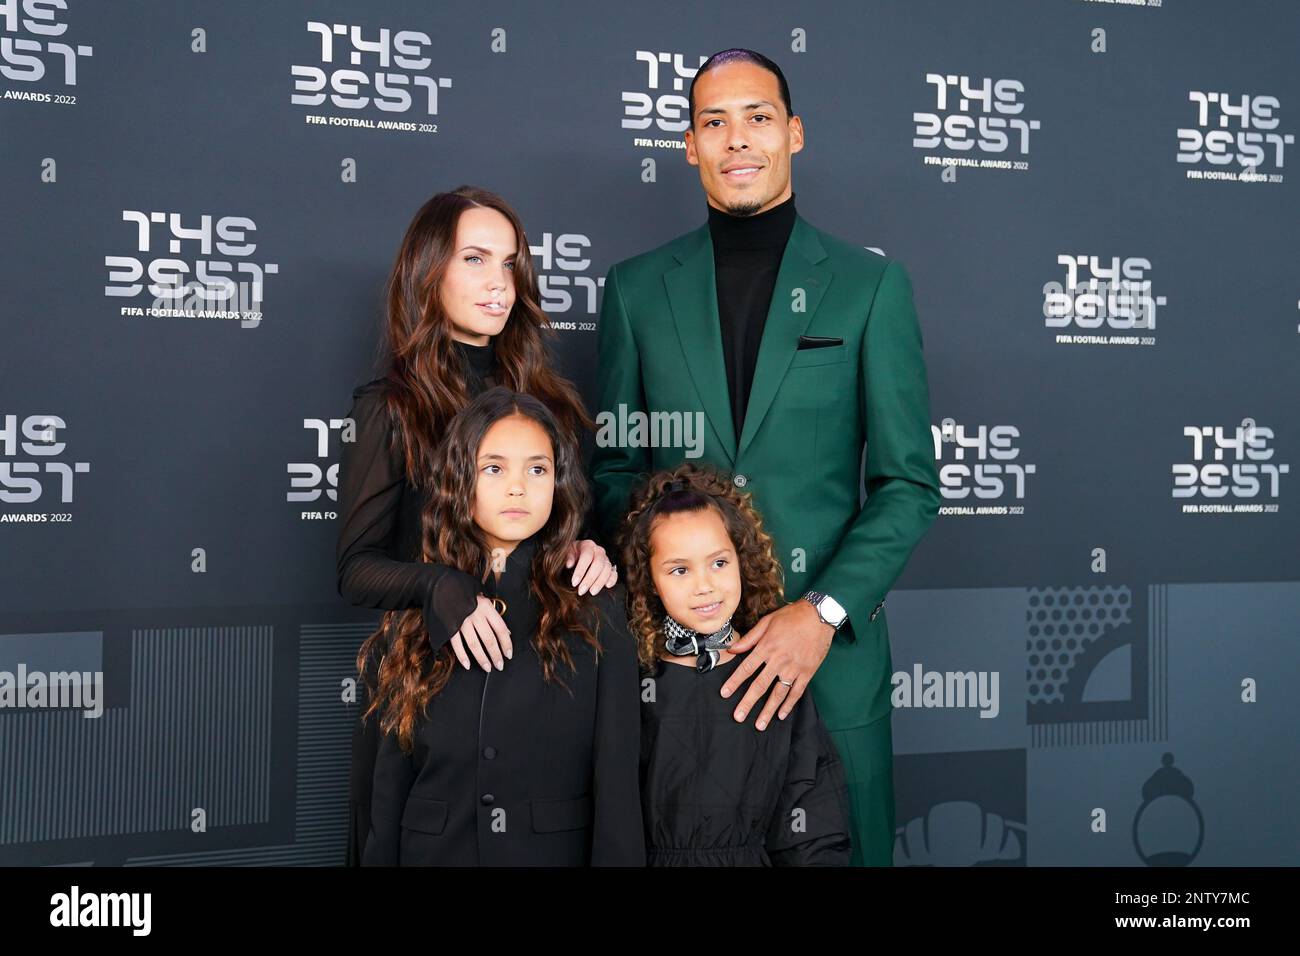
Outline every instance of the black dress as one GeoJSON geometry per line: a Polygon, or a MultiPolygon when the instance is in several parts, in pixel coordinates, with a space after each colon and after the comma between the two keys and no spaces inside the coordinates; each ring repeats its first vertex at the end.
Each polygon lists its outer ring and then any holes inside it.
{"type": "Polygon", "coordinates": [[[738,655],[701,674],[689,666],[659,661],[652,693],[641,692],[641,785],[648,865],[656,866],[847,866],[852,850],[847,786],[837,751],[818,716],[811,694],[806,692],[784,721],[775,717],[762,733],[755,728],[756,711],[740,724],[732,715],[743,694],[739,691],[724,699],[718,691],[745,654],[738,655]]]}
{"type": "MultiPolygon", "coordinates": [[[[337,552],[338,592],[353,605],[390,610],[422,608],[431,643],[437,648],[447,642],[477,605],[480,585],[472,576],[443,565],[421,563],[421,517],[426,495],[407,482],[401,449],[392,445],[396,430],[385,405],[385,380],[379,378],[355,389],[350,416],[355,423],[355,440],[342,446],[339,480],[340,531],[337,552]]],[[[359,866],[369,825],[369,806],[375,757],[380,739],[375,718],[354,724],[349,786],[349,822],[346,866],[359,866]]],[[[471,395],[475,397],[493,383],[494,347],[458,343],[471,395]]],[[[363,682],[359,693],[361,713],[369,704],[363,682]]]]}
{"type": "Polygon", "coordinates": [[[394,733],[383,736],[376,762],[371,807],[372,827],[363,852],[364,865],[505,866],[645,866],[638,778],[639,678],[634,641],[627,627],[621,585],[580,605],[602,646],[601,656],[576,632],[564,636],[577,672],[561,666],[558,673],[568,687],[546,682],[532,641],[540,610],[530,587],[530,566],[536,552],[536,536],[520,543],[507,559],[499,581],[489,575],[484,591],[507,602],[503,616],[511,632],[514,654],[501,671],[466,670],[459,665],[417,723],[412,753],[402,752],[394,733]]]}

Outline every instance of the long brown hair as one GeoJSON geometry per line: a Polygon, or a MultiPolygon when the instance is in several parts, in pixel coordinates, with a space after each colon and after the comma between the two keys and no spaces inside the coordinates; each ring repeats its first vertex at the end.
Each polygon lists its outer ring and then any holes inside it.
{"type": "Polygon", "coordinates": [[[442,305],[441,283],[453,255],[457,227],[462,213],[473,206],[495,209],[513,225],[518,244],[514,270],[515,302],[502,330],[493,340],[497,369],[497,384],[538,397],[553,412],[562,426],[575,436],[595,428],[573,384],[550,369],[544,335],[556,335],[542,309],[527,237],[517,213],[500,196],[484,188],[465,185],[433,196],[417,211],[405,234],[386,286],[387,405],[397,427],[393,439],[401,443],[409,482],[424,488],[434,474],[432,463],[437,442],[453,415],[469,401],[468,387],[452,334],[452,324],[442,305]]]}
{"type": "Polygon", "coordinates": [[[741,600],[732,618],[733,627],[742,634],[752,628],[762,616],[784,605],[783,570],[775,555],[772,537],[764,530],[762,517],[752,503],[750,494],[738,491],[730,480],[713,470],[685,462],[675,468],[653,474],[632,493],[630,509],[623,523],[620,544],[628,597],[629,625],[637,640],[639,663],[648,670],[654,667],[662,641],[661,629],[666,611],[653,584],[650,561],[650,541],[656,520],[663,515],[712,509],[719,514],[737,554],[742,586],[741,600]],[[683,482],[678,489],[669,489],[674,482],[683,482]]]}
{"type": "MultiPolygon", "coordinates": [[[[597,614],[580,614],[580,599],[566,581],[565,559],[580,530],[590,497],[577,443],[539,399],[501,387],[486,390],[451,419],[445,439],[433,453],[429,504],[422,517],[422,560],[452,566],[486,581],[492,558],[486,538],[472,517],[478,474],[478,448],[491,425],[504,418],[519,414],[539,424],[549,436],[554,455],[554,488],[551,513],[537,536],[530,572],[530,589],[542,608],[532,644],[542,662],[544,680],[564,684],[558,670],[565,664],[571,672],[575,667],[565,639],[566,632],[577,632],[600,653],[596,632],[584,618],[598,624],[597,614]]],[[[403,750],[411,750],[415,725],[434,695],[443,690],[458,664],[449,642],[434,654],[427,639],[422,608],[386,612],[381,627],[363,643],[356,664],[364,676],[372,654],[383,654],[365,717],[382,710],[381,731],[396,731],[403,750]]]]}

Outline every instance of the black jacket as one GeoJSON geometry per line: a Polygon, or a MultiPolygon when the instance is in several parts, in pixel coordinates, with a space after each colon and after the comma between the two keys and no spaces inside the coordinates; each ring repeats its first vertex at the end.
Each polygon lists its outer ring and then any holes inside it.
{"type": "Polygon", "coordinates": [[[739,697],[721,698],[720,687],[748,653],[735,656],[704,674],[684,665],[659,661],[650,693],[642,694],[641,778],[649,866],[848,866],[852,852],[849,791],[839,753],[819,717],[811,692],[803,695],[785,721],[774,717],[765,731],[755,729],[756,712],[740,724],[731,717],[739,697]]]}
{"type": "Polygon", "coordinates": [[[371,830],[364,848],[363,865],[535,866],[644,865],[645,856],[639,793],[639,680],[633,639],[626,625],[622,586],[583,600],[583,611],[598,628],[601,656],[577,633],[565,636],[577,671],[559,670],[569,689],[543,680],[540,660],[531,643],[540,611],[528,585],[536,538],[521,542],[507,560],[499,581],[490,576],[483,593],[503,598],[515,654],[500,672],[457,668],[417,726],[413,752],[405,755],[393,734],[384,735],[376,760],[371,801],[371,830]]]}

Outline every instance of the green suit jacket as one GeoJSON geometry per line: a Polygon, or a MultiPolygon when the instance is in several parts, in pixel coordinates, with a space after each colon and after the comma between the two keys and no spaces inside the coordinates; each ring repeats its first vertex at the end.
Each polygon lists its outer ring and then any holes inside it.
{"type": "MultiPolygon", "coordinates": [[[[891,663],[886,614],[881,605],[913,549],[936,516],[940,497],[931,429],[927,377],[909,277],[901,264],[818,231],[800,217],[796,221],[782,259],[762,337],[742,433],[736,436],[730,409],[717,305],[713,248],[707,224],[651,251],[616,264],[607,275],[598,332],[598,412],[704,412],[703,449],[696,463],[715,466],[753,496],[785,569],[785,598],[794,601],[810,588],[828,593],[849,611],[811,685],[823,721],[831,731],[860,726],[890,714],[891,663]],[[840,338],[843,344],[797,350],[800,335],[840,338]]],[[[683,447],[632,447],[599,441],[592,460],[598,516],[608,536],[624,517],[633,485],[647,472],[674,467],[687,457],[683,447]]]]}

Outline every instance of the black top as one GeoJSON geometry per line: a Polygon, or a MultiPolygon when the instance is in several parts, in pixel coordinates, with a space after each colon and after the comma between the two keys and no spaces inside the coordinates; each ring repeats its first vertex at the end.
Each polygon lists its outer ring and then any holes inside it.
{"type": "Polygon", "coordinates": [[[530,585],[537,536],[521,542],[508,557],[499,580],[489,574],[485,593],[505,600],[504,616],[515,652],[499,672],[459,666],[417,723],[412,753],[403,753],[394,734],[384,736],[375,765],[369,832],[362,861],[367,865],[535,866],[645,865],[638,781],[639,690],[635,645],[627,626],[622,585],[583,602],[581,610],[603,648],[600,658],[579,633],[564,635],[577,672],[561,667],[558,673],[568,687],[544,681],[541,662],[532,643],[541,611],[530,585]]]}
{"type": "Polygon", "coordinates": [[[835,745],[819,719],[811,694],[805,693],[785,720],[775,719],[761,732],[755,728],[756,712],[743,723],[733,720],[736,699],[722,699],[719,690],[743,653],[703,673],[684,665],[660,662],[655,676],[653,700],[641,702],[641,785],[649,866],[837,866],[849,864],[852,848],[847,784],[835,745]]]}
{"type": "Polygon", "coordinates": [[[459,341],[455,343],[473,376],[480,381],[490,378],[495,368],[495,352],[491,338],[485,346],[473,345],[459,341]]]}
{"type": "Polygon", "coordinates": [[[740,437],[762,336],[783,254],[796,218],[793,193],[790,198],[767,211],[749,217],[738,217],[708,206],[708,224],[714,250],[717,298],[723,350],[736,438],[740,437]]]}
{"type": "MultiPolygon", "coordinates": [[[[350,416],[355,423],[354,442],[343,444],[339,474],[340,529],[337,548],[338,591],[353,605],[390,610],[422,607],[431,645],[436,649],[449,640],[476,606],[480,585],[472,576],[445,565],[422,563],[421,516],[426,497],[422,490],[407,482],[403,453],[385,401],[386,380],[377,378],[354,390],[350,416]]],[[[470,394],[475,397],[493,383],[494,345],[476,346],[455,342],[464,360],[470,394]]]]}

